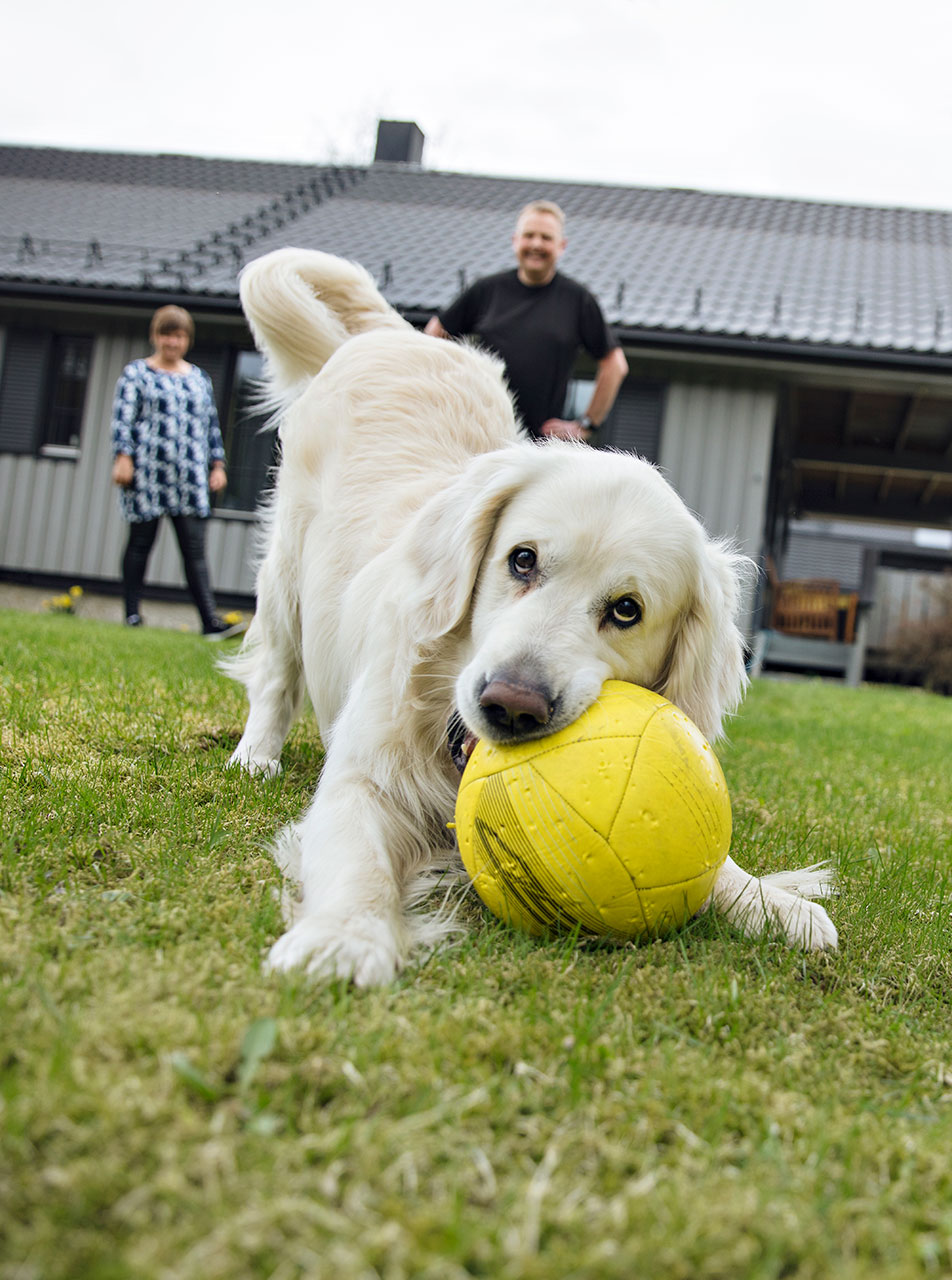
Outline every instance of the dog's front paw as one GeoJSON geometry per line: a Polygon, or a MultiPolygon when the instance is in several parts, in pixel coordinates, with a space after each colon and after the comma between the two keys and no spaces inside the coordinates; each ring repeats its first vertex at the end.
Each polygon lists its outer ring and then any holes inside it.
{"type": "Polygon", "coordinates": [[[838,934],[836,928],[825,909],[818,904],[794,894],[780,890],[773,890],[769,902],[769,912],[772,918],[780,927],[790,945],[806,950],[836,950],[838,946],[838,934]]]}
{"type": "Polygon", "coordinates": [[[753,880],[745,892],[731,902],[719,904],[729,921],[749,936],[756,937],[770,930],[779,930],[789,945],[806,950],[836,950],[838,943],[837,929],[823,907],[796,894],[766,884],[762,881],[753,880]]]}
{"type": "Polygon", "coordinates": [[[368,987],[391,983],[405,960],[405,949],[389,922],[370,913],[351,917],[346,923],[332,917],[309,915],[297,921],[272,947],[265,966],[270,972],[285,972],[301,968],[311,976],[352,980],[357,986],[368,987]]]}
{"type": "MultiPolygon", "coordinates": [[[[806,950],[836,950],[838,943],[837,931],[824,907],[775,882],[783,881],[785,885],[800,882],[805,873],[784,873],[778,876],[759,879],[746,873],[728,856],[716,879],[709,904],[724,915],[729,922],[749,936],[756,937],[770,930],[779,930],[790,945],[806,950]]],[[[812,891],[829,892],[828,877],[802,881],[812,891]]],[[[816,867],[807,870],[811,873],[818,871],[816,867]]]]}
{"type": "Polygon", "coordinates": [[[228,768],[240,768],[246,771],[249,775],[267,778],[272,778],[282,773],[282,766],[280,760],[275,758],[257,757],[239,745],[229,759],[228,768]]]}

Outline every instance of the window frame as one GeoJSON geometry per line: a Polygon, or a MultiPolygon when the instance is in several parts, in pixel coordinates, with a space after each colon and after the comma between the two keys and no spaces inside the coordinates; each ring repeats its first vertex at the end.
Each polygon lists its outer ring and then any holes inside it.
{"type": "Polygon", "coordinates": [[[4,326],[0,375],[0,454],[73,460],[80,456],[98,334],[71,328],[12,323],[4,326]],[[86,360],[78,406],[73,406],[75,442],[51,437],[50,422],[62,379],[54,374],[69,343],[87,344],[86,360]]]}
{"type": "MultiPolygon", "coordinates": [[[[665,379],[629,374],[620,388],[612,408],[592,440],[596,447],[634,453],[653,463],[658,463],[664,419],[668,384],[665,379]]],[[[577,418],[584,414],[590,400],[595,381],[594,375],[583,372],[570,379],[566,400],[565,417],[577,418]]]]}

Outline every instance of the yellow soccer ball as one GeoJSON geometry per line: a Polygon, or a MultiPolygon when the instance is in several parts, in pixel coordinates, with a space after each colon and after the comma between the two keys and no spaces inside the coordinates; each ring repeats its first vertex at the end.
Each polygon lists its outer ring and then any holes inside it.
{"type": "Polygon", "coordinates": [[[693,722],[666,698],[629,683],[608,680],[596,702],[576,722],[551,736],[512,746],[479,741],[461,779],[456,808],[456,832],[463,863],[485,905],[503,921],[538,937],[577,929],[583,934],[629,938],[658,936],[679,927],[702,906],[728,853],[731,837],[731,807],[725,779],[713,751],[693,722]]]}

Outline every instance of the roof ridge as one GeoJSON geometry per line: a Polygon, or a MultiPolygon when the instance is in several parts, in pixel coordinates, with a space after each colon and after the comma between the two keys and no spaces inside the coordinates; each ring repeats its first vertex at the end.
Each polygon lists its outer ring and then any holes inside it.
{"type": "MultiPolygon", "coordinates": [[[[373,162],[373,169],[405,172],[409,169],[431,177],[534,185],[550,190],[614,192],[620,195],[679,196],[714,202],[730,202],[808,210],[829,210],[844,214],[864,213],[874,217],[879,214],[952,219],[952,211],[931,207],[857,201],[843,201],[805,196],[787,196],[676,186],[651,186],[595,180],[558,179],[519,175],[483,174],[394,163],[373,162]]],[[[87,160],[147,165],[180,164],[191,170],[223,167],[236,173],[252,174],[257,169],[273,173],[282,169],[309,174],[341,173],[350,170],[365,176],[371,166],[301,161],[209,156],[183,152],[143,152],[0,142],[0,175],[17,176],[14,169],[3,162],[22,158],[60,159],[66,163],[87,160]]],[[[79,180],[106,182],[110,177],[88,172],[79,180]]],[[[164,174],[161,185],[178,185],[164,174]]],[[[135,177],[126,173],[124,182],[135,182],[135,177]]],[[[54,173],[44,173],[45,178],[56,177],[54,173]]]]}
{"type": "Polygon", "coordinates": [[[291,184],[298,175],[304,181],[309,175],[341,170],[347,166],[306,162],[204,156],[185,153],[116,151],[0,143],[0,176],[42,180],[56,180],[105,185],[117,183],[126,186],[152,185],[169,188],[253,190],[256,184],[261,191],[276,187],[275,177],[284,178],[291,184]]]}

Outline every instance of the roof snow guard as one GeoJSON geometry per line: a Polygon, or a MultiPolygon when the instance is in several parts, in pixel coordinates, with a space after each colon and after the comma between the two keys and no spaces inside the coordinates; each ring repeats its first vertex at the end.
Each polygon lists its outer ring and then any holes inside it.
{"type": "Polygon", "coordinates": [[[362,181],[365,169],[333,166],[316,167],[214,160],[177,156],[145,156],[0,147],[0,198],[7,213],[4,232],[0,234],[0,291],[4,281],[85,290],[193,294],[237,299],[237,274],[245,262],[265,251],[255,246],[283,233],[312,210],[362,181]]]}

